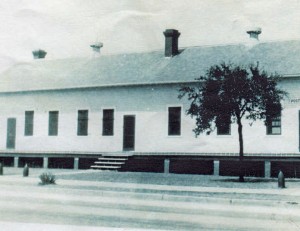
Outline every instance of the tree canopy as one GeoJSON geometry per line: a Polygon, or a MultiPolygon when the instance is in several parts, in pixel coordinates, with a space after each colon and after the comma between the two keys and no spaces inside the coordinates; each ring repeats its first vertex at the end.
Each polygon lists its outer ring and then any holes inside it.
{"type": "Polygon", "coordinates": [[[225,124],[238,123],[238,128],[240,149],[239,151],[240,157],[243,157],[244,151],[242,129],[242,119],[245,119],[252,123],[257,120],[262,120],[267,124],[272,118],[280,116],[282,108],[281,101],[287,93],[283,90],[279,88],[277,84],[281,76],[277,74],[268,74],[266,71],[260,70],[258,65],[250,65],[247,67],[223,63],[222,64],[213,66],[208,69],[205,75],[200,77],[194,85],[190,86],[183,86],[179,91],[179,98],[187,97],[190,102],[190,106],[186,113],[196,118],[196,125],[194,131],[196,136],[206,131],[208,134],[217,127],[227,126],[225,124]]]}

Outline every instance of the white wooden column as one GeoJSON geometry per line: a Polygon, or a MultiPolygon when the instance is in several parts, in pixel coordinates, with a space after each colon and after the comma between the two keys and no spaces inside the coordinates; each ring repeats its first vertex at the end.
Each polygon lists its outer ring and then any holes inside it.
{"type": "Polygon", "coordinates": [[[164,173],[169,173],[170,164],[170,160],[169,159],[165,159],[164,162],[164,173]]]}
{"type": "Polygon", "coordinates": [[[213,165],[214,165],[213,168],[213,172],[214,176],[219,176],[219,172],[220,162],[219,160],[214,160],[213,165]]]}
{"type": "Polygon", "coordinates": [[[270,178],[271,176],[271,162],[269,161],[265,161],[264,165],[265,175],[266,178],[270,178]]]}
{"type": "Polygon", "coordinates": [[[19,157],[14,157],[14,167],[18,167],[19,163],[19,157]]]}
{"type": "Polygon", "coordinates": [[[44,157],[43,160],[43,168],[48,168],[48,157],[44,157]]]}
{"type": "Polygon", "coordinates": [[[79,169],[79,159],[80,158],[76,157],[74,159],[74,169],[79,169]]]}

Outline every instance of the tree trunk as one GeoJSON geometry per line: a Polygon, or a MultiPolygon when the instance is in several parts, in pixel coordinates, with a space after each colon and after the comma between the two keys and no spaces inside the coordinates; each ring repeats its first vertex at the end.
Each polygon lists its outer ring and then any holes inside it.
{"type": "Polygon", "coordinates": [[[241,121],[241,119],[238,115],[237,118],[238,129],[239,141],[239,148],[240,146],[239,155],[239,180],[240,182],[244,182],[244,178],[243,165],[243,158],[244,154],[243,139],[242,129],[243,127],[241,121]]]}

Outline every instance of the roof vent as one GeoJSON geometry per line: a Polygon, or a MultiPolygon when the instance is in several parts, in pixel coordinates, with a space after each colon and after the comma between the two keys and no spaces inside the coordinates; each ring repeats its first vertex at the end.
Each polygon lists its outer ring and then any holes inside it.
{"type": "Polygon", "coordinates": [[[89,46],[93,49],[94,52],[99,53],[100,53],[100,49],[103,47],[103,43],[99,42],[100,43],[96,43],[89,46]]]}
{"type": "Polygon", "coordinates": [[[180,32],[179,34],[178,30],[172,29],[167,29],[163,32],[165,36],[165,57],[170,57],[174,56],[178,54],[178,37],[180,36],[180,32]]]}
{"type": "Polygon", "coordinates": [[[39,49],[37,50],[32,51],[32,52],[34,59],[41,59],[45,58],[45,57],[47,53],[46,51],[39,49]]]}
{"type": "Polygon", "coordinates": [[[262,33],[262,32],[261,28],[257,27],[259,28],[253,28],[247,31],[247,32],[250,36],[250,38],[255,38],[253,39],[259,40],[258,36],[260,36],[258,35],[262,33]]]}

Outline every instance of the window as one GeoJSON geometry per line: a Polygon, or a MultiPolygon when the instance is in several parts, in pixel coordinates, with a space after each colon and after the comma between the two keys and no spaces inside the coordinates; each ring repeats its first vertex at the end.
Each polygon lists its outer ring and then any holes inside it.
{"type": "Polygon", "coordinates": [[[217,135],[230,135],[231,129],[230,130],[231,126],[231,120],[230,116],[221,116],[223,117],[216,120],[217,131],[217,135]]]}
{"type": "Polygon", "coordinates": [[[181,107],[169,107],[168,110],[168,135],[172,136],[175,135],[180,135],[181,133],[181,107]]]}
{"type": "Polygon", "coordinates": [[[267,118],[266,122],[267,134],[268,135],[280,135],[281,133],[281,116],[273,116],[275,117],[271,117],[267,118]]]}
{"type": "Polygon", "coordinates": [[[106,109],[104,110],[103,111],[103,124],[102,135],[105,136],[113,136],[114,128],[114,110],[112,109],[106,109]]]}
{"type": "Polygon", "coordinates": [[[34,119],[34,111],[25,111],[25,130],[24,132],[25,136],[31,136],[33,135],[33,131],[34,123],[33,125],[34,119]]]}
{"type": "Polygon", "coordinates": [[[88,110],[79,110],[78,113],[78,118],[77,135],[80,136],[87,136],[88,134],[88,110]]]}
{"type": "Polygon", "coordinates": [[[51,136],[57,136],[58,134],[58,118],[59,112],[57,111],[50,111],[49,114],[49,118],[48,131],[48,135],[51,136]]]}

